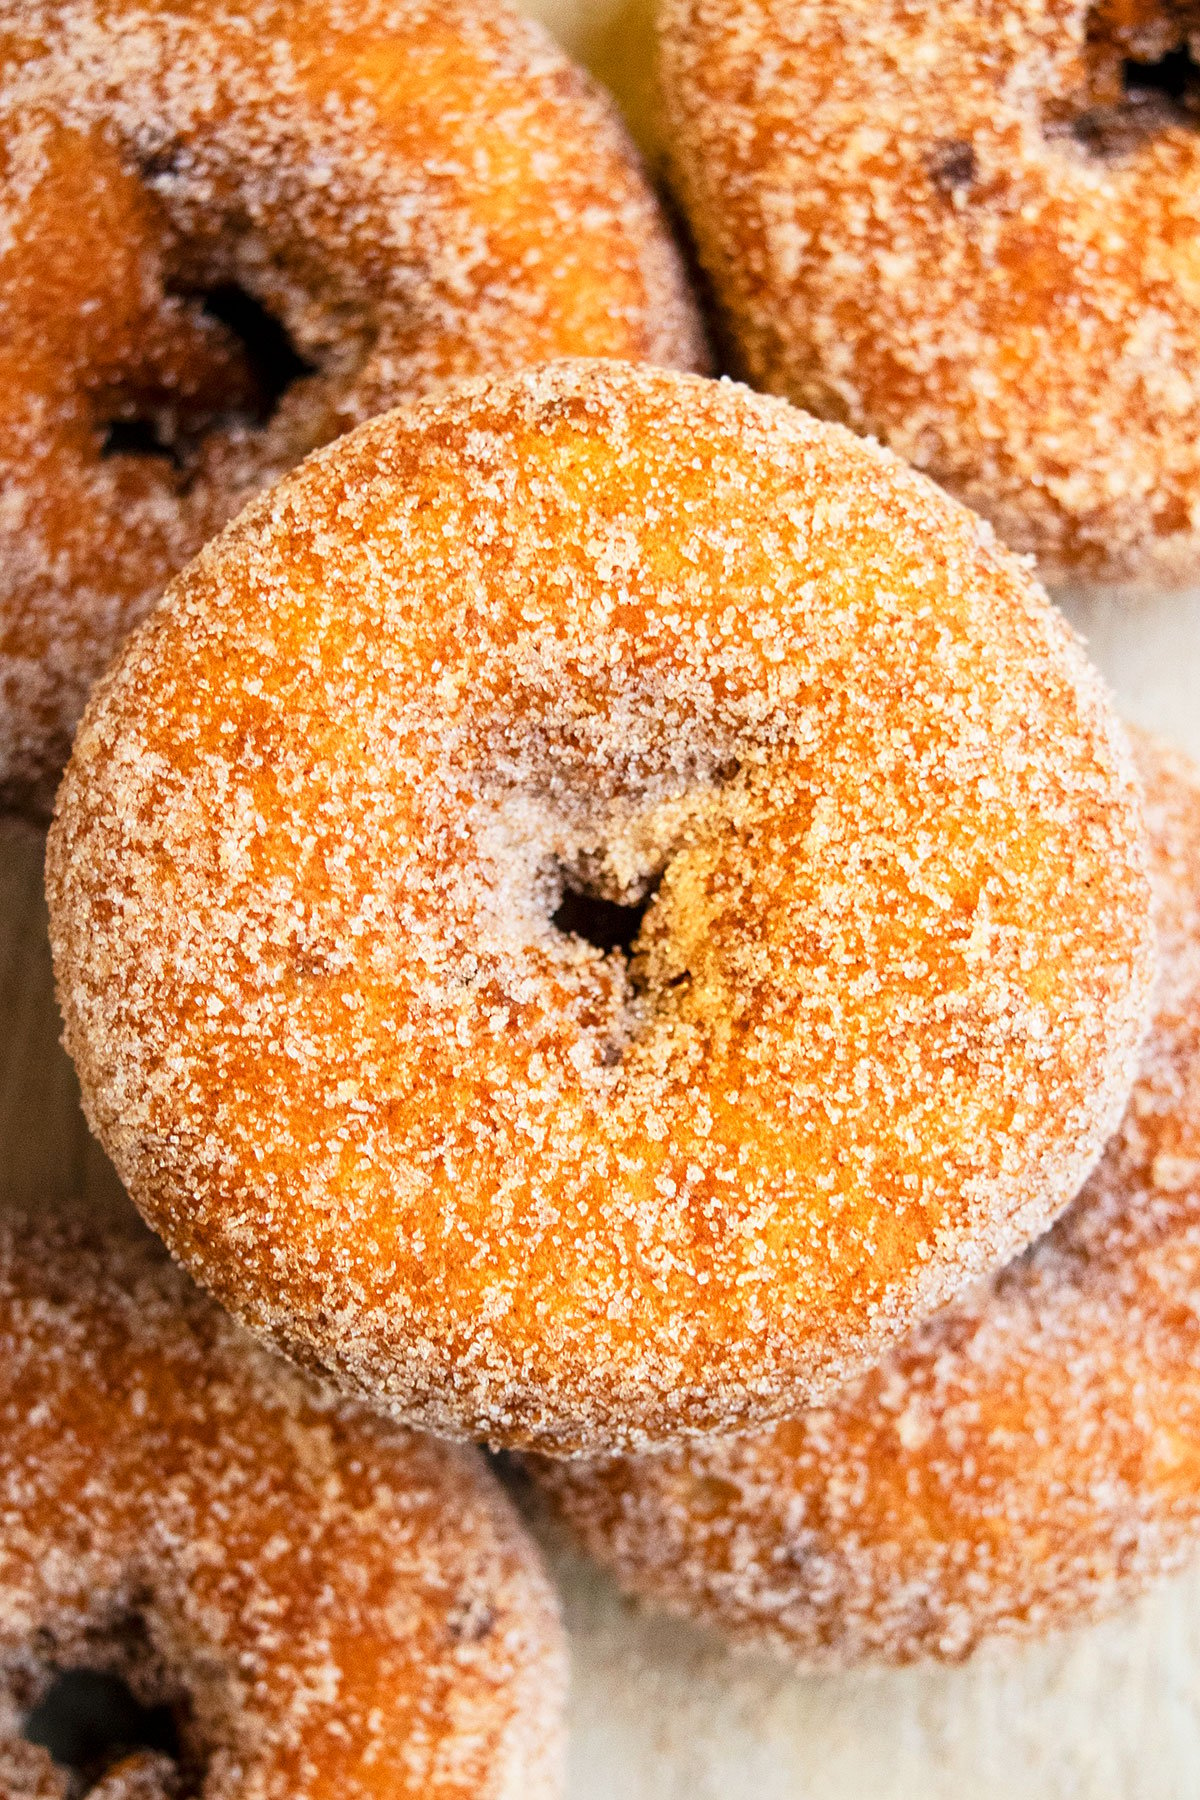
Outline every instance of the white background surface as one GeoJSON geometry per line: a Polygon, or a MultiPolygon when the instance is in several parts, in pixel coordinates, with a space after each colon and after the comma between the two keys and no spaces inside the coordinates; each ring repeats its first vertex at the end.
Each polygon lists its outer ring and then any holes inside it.
{"type": "MultiPolygon", "coordinates": [[[[1060,1800],[1196,1800],[1200,1793],[1200,1567],[1106,1624],[1023,1649],[993,1646],[964,1667],[807,1679],[773,1663],[730,1655],[713,1639],[645,1613],[618,1597],[606,1579],[560,1550],[554,1557],[562,1582],[574,1656],[570,1800],[1060,1800]]],[[[112,1195],[115,1179],[85,1131],[67,1061],[58,1048],[40,895],[40,839],[24,828],[0,828],[0,1186],[30,1194],[64,1185],[100,1201],[112,1195]]],[[[1200,755],[1200,591],[1161,602],[1073,601],[1068,609],[1111,681],[1126,715],[1200,755]]],[[[577,52],[627,95],[642,138],[652,139],[647,0],[529,0],[577,52]]]]}

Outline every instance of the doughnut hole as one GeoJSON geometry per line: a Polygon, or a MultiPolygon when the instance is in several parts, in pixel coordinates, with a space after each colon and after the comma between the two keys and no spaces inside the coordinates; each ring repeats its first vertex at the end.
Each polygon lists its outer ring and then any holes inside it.
{"type": "Polygon", "coordinates": [[[206,1760],[197,1744],[188,1692],[154,1647],[147,1621],[141,1614],[119,1609],[110,1616],[38,1631],[25,1654],[0,1671],[0,1768],[6,1800],[193,1800],[203,1790],[206,1760]]]}
{"type": "MultiPolygon", "coordinates": [[[[107,394],[98,410],[109,415],[100,454],[146,456],[160,459],[179,475],[178,488],[184,487],[207,433],[234,425],[264,427],[276,414],[284,396],[297,380],[314,372],[316,366],[300,355],[284,326],[239,283],[225,281],[208,292],[162,296],[164,314],[182,315],[185,332],[194,336],[200,356],[211,346],[204,339],[216,337],[214,360],[225,366],[232,411],[198,410],[152,367],[131,369],[124,385],[107,394]],[[208,330],[208,321],[215,322],[225,340],[208,330]]],[[[177,315],[167,325],[181,323],[177,315]]]]}
{"type": "Polygon", "coordinates": [[[550,920],[557,930],[590,944],[604,954],[616,954],[629,964],[646,914],[658,884],[654,881],[641,899],[629,903],[611,900],[565,881],[560,903],[550,920]]]}
{"type": "MultiPolygon", "coordinates": [[[[568,938],[590,946],[622,970],[633,993],[644,992],[652,979],[651,947],[655,939],[654,925],[658,924],[661,938],[661,910],[651,921],[651,929],[643,931],[666,876],[669,858],[659,857],[632,878],[618,879],[615,891],[610,876],[606,883],[601,856],[599,869],[585,858],[583,864],[555,866],[554,875],[560,896],[549,923],[568,938]]],[[[718,793],[735,780],[741,769],[737,761],[732,759],[716,767],[708,794],[718,793]]],[[[688,969],[678,969],[664,977],[660,985],[667,989],[679,988],[691,979],[688,969]]]]}
{"type": "Polygon", "coordinates": [[[1054,124],[1089,152],[1109,159],[1131,154],[1149,139],[1171,128],[1195,128],[1200,122],[1200,65],[1195,58],[1200,39],[1200,8],[1161,0],[1101,0],[1087,14],[1082,51],[1083,83],[1078,92],[1064,103],[1059,101],[1054,124]]]}
{"type": "Polygon", "coordinates": [[[129,502],[160,499],[164,486],[178,499],[204,506],[200,485],[215,478],[255,433],[275,422],[285,397],[303,378],[317,373],[317,363],[298,349],[287,327],[249,287],[234,266],[237,254],[198,237],[186,240],[172,224],[151,180],[130,172],[113,150],[90,134],[72,134],[56,144],[24,246],[24,282],[58,287],[58,306],[14,308],[17,350],[50,382],[58,437],[81,457],[119,464],[105,475],[125,525],[129,502]],[[50,230],[74,191],[89,212],[83,244],[50,230]]]}
{"type": "Polygon", "coordinates": [[[57,1672],[52,1686],[25,1720],[24,1736],[31,1745],[43,1747],[64,1775],[67,1800],[91,1794],[111,1785],[118,1775],[127,1785],[136,1773],[139,1793],[144,1792],[147,1800],[160,1794],[175,1800],[183,1794],[178,1777],[179,1740],[170,1707],[143,1705],[120,1676],[82,1668],[57,1672]]]}
{"type": "MultiPolygon", "coordinates": [[[[460,903],[479,950],[477,980],[495,984],[498,1000],[519,1009],[536,983],[547,1006],[564,1008],[573,1025],[567,1062],[586,1085],[612,1078],[631,1047],[668,1021],[673,995],[689,978],[681,968],[664,975],[662,946],[678,936],[674,909],[659,896],[676,881],[679,867],[705,837],[721,830],[737,765],[732,761],[680,781],[661,770],[642,787],[601,801],[579,771],[560,768],[550,747],[542,744],[537,769],[510,787],[486,793],[462,850],[463,867],[473,871],[464,884],[460,903]]],[[[595,786],[603,786],[599,770],[591,770],[595,786]]]]}

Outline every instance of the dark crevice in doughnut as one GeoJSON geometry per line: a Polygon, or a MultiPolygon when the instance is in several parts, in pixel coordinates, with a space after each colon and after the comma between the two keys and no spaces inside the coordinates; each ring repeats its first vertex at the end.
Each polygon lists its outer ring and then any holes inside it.
{"type": "Polygon", "coordinates": [[[1195,123],[1197,109],[1200,104],[1200,71],[1188,43],[1184,42],[1154,61],[1144,63],[1128,59],[1122,62],[1122,80],[1125,93],[1132,98],[1148,95],[1159,95],[1181,107],[1188,115],[1189,122],[1195,123]]]}
{"type": "Polygon", "coordinates": [[[696,304],[700,322],[702,339],[699,372],[717,374],[737,368],[737,353],[731,330],[718,306],[712,280],[702,261],[691,223],[678,199],[663,177],[655,181],[655,190],[683,264],[688,287],[696,304]]]}
{"type": "Polygon", "coordinates": [[[148,417],[116,418],[108,422],[101,448],[101,456],[130,455],[163,459],[177,470],[183,468],[183,460],[177,447],[164,436],[156,420],[148,417]]]}
{"type": "Polygon", "coordinates": [[[606,954],[619,954],[628,962],[632,957],[635,943],[647,912],[660,886],[661,875],[650,883],[641,898],[629,905],[615,902],[569,885],[564,886],[562,898],[551,918],[551,924],[562,933],[581,939],[606,954]]]}
{"type": "Polygon", "coordinates": [[[233,357],[224,382],[212,382],[205,404],[185,400],[150,367],[126,386],[105,393],[97,399],[102,457],[126,456],[157,460],[171,470],[178,490],[185,492],[203,443],[210,434],[236,426],[262,428],[272,421],[286,392],[316,369],[298,350],[283,324],[246,290],[236,283],[221,283],[208,290],[180,289],[170,297],[221,328],[233,357]],[[222,385],[229,386],[223,402],[222,385]]]}
{"type": "Polygon", "coordinates": [[[1164,3],[1133,23],[1112,16],[1112,7],[1103,0],[1092,9],[1087,26],[1085,51],[1088,67],[1088,90],[1049,121],[1052,135],[1067,134],[1089,153],[1111,159],[1133,152],[1146,140],[1171,127],[1200,128],[1200,64],[1193,53],[1193,41],[1200,33],[1200,9],[1164,3]]]}
{"type": "Polygon", "coordinates": [[[447,1628],[451,1641],[457,1644],[475,1644],[484,1641],[493,1631],[498,1623],[499,1615],[496,1608],[478,1596],[468,1596],[452,1609],[447,1620],[447,1628]]]}
{"type": "Polygon", "coordinates": [[[182,143],[175,139],[171,139],[143,152],[139,159],[139,168],[144,179],[151,184],[168,180],[178,174],[183,164],[184,156],[182,143]]]}
{"type": "Polygon", "coordinates": [[[315,366],[300,353],[284,325],[253,295],[236,283],[223,283],[200,296],[203,313],[221,324],[238,342],[244,353],[260,397],[259,408],[254,422],[262,426],[270,421],[287,391],[298,381],[315,372],[315,366]]]}
{"type": "MultiPolygon", "coordinates": [[[[177,1722],[170,1706],[141,1704],[125,1681],[115,1674],[83,1668],[62,1669],[24,1720],[23,1734],[27,1741],[43,1748],[66,1774],[68,1800],[81,1800],[112,1769],[138,1752],[149,1752],[176,1773],[180,1773],[181,1743],[177,1722]]],[[[184,1790],[179,1782],[171,1783],[181,1797],[184,1790]]]]}
{"type": "Polygon", "coordinates": [[[1189,43],[1185,40],[1157,59],[1144,62],[1128,58],[1121,60],[1120,73],[1122,99],[1113,107],[1100,110],[1102,147],[1120,149],[1136,138],[1145,138],[1170,127],[1200,128],[1200,68],[1195,61],[1189,43]]]}
{"type": "Polygon", "coordinates": [[[933,185],[942,193],[951,198],[963,196],[976,182],[978,175],[978,160],[973,145],[967,139],[946,139],[935,142],[927,156],[926,162],[933,185]]]}
{"type": "MultiPolygon", "coordinates": [[[[622,976],[627,1004],[622,1027],[598,1044],[598,1062],[601,1069],[612,1070],[622,1063],[628,1046],[640,1035],[657,1006],[654,983],[640,951],[639,939],[646,916],[661,886],[664,870],[660,869],[649,881],[637,900],[621,904],[595,892],[581,880],[578,870],[564,880],[560,901],[550,917],[550,924],[565,936],[588,944],[616,965],[622,976]]],[[[692,981],[691,971],[683,970],[662,983],[663,989],[680,990],[692,981]]]]}

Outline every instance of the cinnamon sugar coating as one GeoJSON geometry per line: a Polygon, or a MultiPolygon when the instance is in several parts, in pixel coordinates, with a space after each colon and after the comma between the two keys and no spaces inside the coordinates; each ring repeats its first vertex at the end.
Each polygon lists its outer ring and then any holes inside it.
{"type": "Polygon", "coordinates": [[[818,1664],[962,1657],[991,1632],[1030,1636],[1107,1611],[1194,1552],[1200,1536],[1200,785],[1200,772],[1188,759],[1143,740],[1161,957],[1155,1014],[1128,1112],[1092,1178],[1050,1233],[991,1282],[944,1311],[829,1405],[758,1433],[649,1458],[531,1466],[585,1545],[630,1588],[737,1637],[818,1664]]]}
{"type": "Polygon", "coordinates": [[[133,1748],[87,1790],[97,1800],[548,1800],[559,1793],[565,1664],[555,1602],[532,1548],[498,1485],[474,1454],[406,1431],[333,1396],[260,1348],[190,1284],[131,1213],[123,1227],[52,1214],[0,1218],[0,1784],[6,1800],[67,1800],[68,1772],[20,1734],[63,1668],[120,1674],[143,1705],[170,1708],[178,1732],[178,1756],[133,1748]]]}
{"type": "Polygon", "coordinates": [[[990,519],[1013,548],[1035,552],[1048,580],[1164,584],[1193,582],[1200,549],[1200,297],[1193,250],[1200,228],[1200,74],[1186,59],[1200,42],[1200,7],[1175,0],[795,0],[662,0],[660,27],[666,142],[674,183],[718,299],[736,367],[754,383],[883,440],[990,519]]]}
{"type": "Polygon", "coordinates": [[[89,688],[129,629],[189,558],[255,493],[317,445],[383,408],[455,378],[578,353],[697,366],[701,338],[674,249],[654,198],[610,105],[507,0],[17,0],[0,1],[0,800],[47,806],[89,688]],[[248,295],[276,321],[256,318],[248,295]]]}
{"type": "Polygon", "coordinates": [[[1134,771],[1098,680],[1030,577],[978,521],[884,453],[736,385],[595,362],[556,365],[385,415],[316,456],[248,511],[182,575],[98,690],[78,737],[49,843],[48,882],[59,996],[90,1119],[144,1213],[187,1266],[253,1329],[411,1422],[559,1452],[629,1446],[760,1421],[837,1385],[909,1325],[1033,1237],[1077,1189],[1124,1105],[1149,990],[1149,902],[1134,771]],[[571,928],[570,892],[646,908],[629,957],[571,928]]]}

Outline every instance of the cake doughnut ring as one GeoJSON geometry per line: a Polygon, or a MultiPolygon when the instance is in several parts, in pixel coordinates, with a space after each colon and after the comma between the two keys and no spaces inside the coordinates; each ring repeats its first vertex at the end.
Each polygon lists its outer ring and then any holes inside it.
{"type": "Polygon", "coordinates": [[[1096,1172],[1052,1232],[987,1286],[952,1305],[829,1405],[764,1431],[650,1458],[532,1465],[535,1476],[585,1544],[630,1590],[808,1663],[962,1657],[991,1632],[1027,1636],[1108,1611],[1193,1553],[1200,1536],[1200,916],[1200,772],[1186,759],[1145,742],[1140,753],[1148,784],[1162,961],[1156,1012],[1126,1118],[1096,1172]]]}
{"type": "Polygon", "coordinates": [[[90,1119],[141,1209],[190,1269],[257,1332],[416,1423],[561,1452],[642,1444],[763,1419],[836,1384],[973,1275],[1006,1259],[1066,1204],[1121,1114],[1149,996],[1149,902],[1133,764],[1095,676],[1030,577],[975,518],[875,448],[732,384],[603,362],[553,365],[388,414],[313,457],[200,555],[97,689],[65,777],[47,859],[57,984],[90,1119]]]}
{"type": "Polygon", "coordinates": [[[608,102],[505,0],[0,0],[0,727],[0,799],[28,806],[49,802],[89,686],[174,573],[250,497],[317,445],[385,407],[451,379],[579,353],[697,366],[701,335],[662,216],[608,102]]]}
{"type": "Polygon", "coordinates": [[[1200,75],[1184,65],[1200,34],[1200,8],[1166,0],[812,0],[664,0],[660,24],[666,139],[675,184],[717,299],[735,364],[754,383],[883,440],[989,519],[1010,546],[1037,554],[1044,578],[1063,583],[1190,584],[1200,555],[1200,306],[1193,247],[1200,230],[1200,75]]]}
{"type": "Polygon", "coordinates": [[[105,1230],[63,1213],[0,1218],[0,1778],[6,1800],[62,1800],[81,1791],[115,1800],[481,1800],[551,1800],[560,1793],[566,1663],[554,1597],[510,1504],[475,1452],[438,1443],[337,1399],[256,1345],[179,1272],[131,1212],[125,1224],[105,1230]],[[35,1723],[65,1670],[120,1676],[143,1709],[169,1709],[174,1741],[118,1751],[115,1766],[69,1771],[53,1764],[35,1723]]]}

